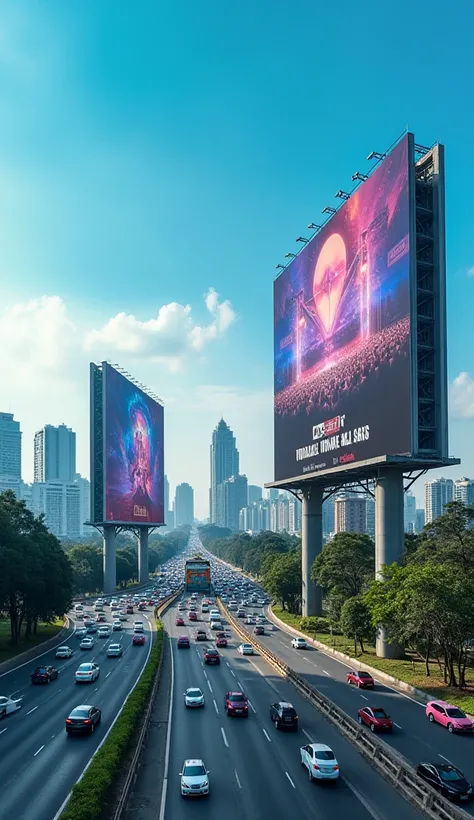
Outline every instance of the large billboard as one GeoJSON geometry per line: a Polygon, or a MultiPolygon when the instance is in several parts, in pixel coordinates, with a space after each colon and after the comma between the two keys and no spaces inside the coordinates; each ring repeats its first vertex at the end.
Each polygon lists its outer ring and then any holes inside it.
{"type": "Polygon", "coordinates": [[[209,561],[187,561],[185,569],[186,579],[185,577],[186,589],[187,591],[206,592],[210,591],[211,575],[210,565],[209,561]]]}
{"type": "Polygon", "coordinates": [[[164,523],[164,432],[163,407],[107,363],[102,363],[104,406],[104,441],[105,459],[104,500],[105,520],[110,523],[140,524],[150,526],[164,523]]]}
{"type": "Polygon", "coordinates": [[[275,481],[325,472],[387,455],[410,454],[412,450],[412,419],[410,341],[410,138],[408,134],[274,282],[274,381],[275,481]]]}

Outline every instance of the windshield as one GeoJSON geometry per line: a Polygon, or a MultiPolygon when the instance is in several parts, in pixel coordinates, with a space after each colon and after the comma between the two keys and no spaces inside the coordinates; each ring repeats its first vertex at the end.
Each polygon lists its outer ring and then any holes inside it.
{"type": "Polygon", "coordinates": [[[456,781],[464,779],[462,775],[459,771],[452,767],[447,767],[439,769],[439,773],[442,779],[446,781],[456,781]]]}
{"type": "Polygon", "coordinates": [[[377,718],[383,719],[388,717],[386,713],[383,709],[373,709],[373,716],[377,718]]]}
{"type": "Polygon", "coordinates": [[[448,708],[446,709],[446,713],[449,717],[456,718],[466,718],[466,716],[464,712],[458,708],[452,707],[453,708],[448,708]]]}
{"type": "Polygon", "coordinates": [[[369,673],[365,672],[359,672],[357,673],[360,678],[371,678],[371,676],[369,673]]]}
{"type": "Polygon", "coordinates": [[[205,769],[203,765],[189,765],[185,767],[183,773],[184,776],[192,777],[201,776],[205,775],[206,773],[205,769]]]}
{"type": "Polygon", "coordinates": [[[245,697],[242,695],[237,694],[233,695],[230,695],[229,697],[229,701],[232,702],[245,702],[245,697]]]}
{"type": "Polygon", "coordinates": [[[199,689],[189,689],[187,693],[188,696],[191,697],[200,697],[202,693],[201,692],[199,689]]]}
{"type": "Polygon", "coordinates": [[[81,664],[78,671],[83,671],[83,672],[87,671],[91,671],[92,667],[92,665],[90,664],[81,664]]]}
{"type": "Polygon", "coordinates": [[[75,708],[71,714],[71,717],[76,718],[87,718],[89,714],[89,712],[87,709],[75,708]]]}
{"type": "Polygon", "coordinates": [[[47,672],[47,668],[45,667],[39,667],[36,669],[36,673],[38,674],[42,674],[47,672]]]}
{"type": "Polygon", "coordinates": [[[335,760],[335,757],[333,752],[329,750],[317,750],[316,749],[315,754],[316,759],[321,760],[335,760]]]}

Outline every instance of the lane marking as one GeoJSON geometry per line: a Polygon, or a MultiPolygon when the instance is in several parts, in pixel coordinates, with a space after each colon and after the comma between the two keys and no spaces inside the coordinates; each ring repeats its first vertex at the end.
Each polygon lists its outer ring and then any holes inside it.
{"type": "Polygon", "coordinates": [[[7,731],[7,728],[9,727],[7,727],[1,730],[0,731],[0,735],[7,731]]]}
{"type": "Polygon", "coordinates": [[[45,745],[43,745],[36,751],[33,756],[36,757],[45,747],[45,745]]]}
{"type": "Polygon", "coordinates": [[[234,672],[231,668],[230,670],[231,674],[235,677],[236,677],[234,672]]]}
{"type": "Polygon", "coordinates": [[[111,671],[110,671],[106,674],[105,679],[107,679],[111,673],[111,671]]]}
{"type": "Polygon", "coordinates": [[[365,696],[364,695],[360,695],[361,698],[367,701],[368,701],[368,698],[365,696]]]}
{"type": "Polygon", "coordinates": [[[36,706],[31,709],[31,710],[26,713],[26,715],[28,715],[34,712],[38,707],[39,706],[36,706]]]}
{"type": "Polygon", "coordinates": [[[215,699],[214,698],[213,702],[215,710],[217,715],[219,715],[219,712],[217,704],[215,699]]]}
{"type": "Polygon", "coordinates": [[[242,787],[238,774],[236,770],[234,770],[235,777],[239,788],[242,789],[242,787]]]}
{"type": "Polygon", "coordinates": [[[374,808],[368,801],[345,775],[341,779],[343,780],[355,796],[374,820],[383,820],[383,816],[378,813],[374,808]]]}
{"type": "Polygon", "coordinates": [[[294,789],[296,788],[294,783],[291,778],[289,774],[285,770],[285,773],[291,785],[294,789]]]}
{"type": "Polygon", "coordinates": [[[229,748],[229,744],[227,740],[225,732],[223,727],[221,727],[221,732],[225,746],[228,748],[229,748]]]}
{"type": "Polygon", "coordinates": [[[394,722],[394,727],[395,725],[398,729],[402,729],[402,727],[398,724],[394,722]]]}
{"type": "Polygon", "coordinates": [[[269,742],[272,742],[270,737],[267,732],[265,728],[262,728],[262,730],[264,734],[269,742]]]}
{"type": "Polygon", "coordinates": [[[242,684],[238,681],[237,680],[237,684],[240,688],[243,693],[244,690],[242,684]]]}
{"type": "Polygon", "coordinates": [[[277,694],[281,697],[281,696],[278,690],[274,684],[269,680],[268,679],[266,675],[254,662],[249,659],[248,660],[249,662],[264,679],[266,682],[275,692],[277,694]]]}
{"type": "Polygon", "coordinates": [[[213,690],[211,684],[209,680],[207,680],[207,682],[210,692],[213,693],[213,690]]]}
{"type": "Polygon", "coordinates": [[[306,662],[311,663],[311,662],[308,658],[307,659],[304,655],[303,658],[306,662]]]}
{"type": "Polygon", "coordinates": [[[453,765],[449,759],[443,755],[439,753],[438,752],[438,756],[450,764],[453,765]]]}
{"type": "Polygon", "coordinates": [[[314,742],[313,739],[309,733],[304,729],[302,729],[303,734],[307,737],[310,742],[312,743],[314,742]]]}
{"type": "Polygon", "coordinates": [[[168,715],[168,721],[166,742],[164,775],[163,782],[160,807],[159,820],[164,820],[165,816],[169,766],[171,735],[171,729],[173,709],[174,689],[174,657],[173,652],[172,643],[170,640],[171,672],[170,695],[170,701],[168,715]]]}
{"type": "Polygon", "coordinates": [[[256,711],[251,702],[248,699],[248,703],[251,709],[254,713],[255,715],[256,713],[256,711]]]}
{"type": "Polygon", "coordinates": [[[326,670],[322,669],[323,673],[330,677],[331,677],[330,672],[329,674],[326,670]]]}
{"type": "Polygon", "coordinates": [[[203,669],[203,673],[206,679],[208,679],[208,676],[204,668],[203,669]]]}

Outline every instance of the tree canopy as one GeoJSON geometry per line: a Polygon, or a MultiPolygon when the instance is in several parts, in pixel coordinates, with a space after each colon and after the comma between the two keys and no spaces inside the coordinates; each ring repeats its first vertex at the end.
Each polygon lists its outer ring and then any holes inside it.
{"type": "Polygon", "coordinates": [[[361,594],[374,576],[375,568],[375,550],[374,545],[370,537],[364,534],[344,532],[335,535],[333,539],[326,545],[314,561],[311,572],[311,577],[313,581],[323,587],[325,591],[337,593],[345,599],[361,594]]]}

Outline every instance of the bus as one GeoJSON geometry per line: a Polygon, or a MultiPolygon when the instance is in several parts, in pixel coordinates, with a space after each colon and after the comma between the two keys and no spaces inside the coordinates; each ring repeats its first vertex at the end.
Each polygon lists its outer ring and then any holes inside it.
{"type": "Polygon", "coordinates": [[[210,561],[199,556],[187,560],[185,564],[185,588],[186,592],[197,592],[207,594],[211,592],[211,568],[210,561]]]}

